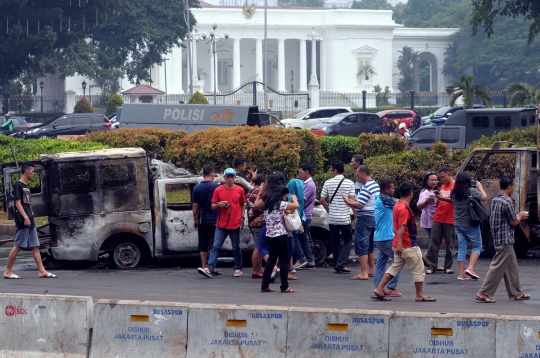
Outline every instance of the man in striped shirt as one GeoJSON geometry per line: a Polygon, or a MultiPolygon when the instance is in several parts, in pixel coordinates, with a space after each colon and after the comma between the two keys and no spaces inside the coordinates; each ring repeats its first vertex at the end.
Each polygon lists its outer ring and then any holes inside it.
{"type": "Polygon", "coordinates": [[[373,237],[375,230],[374,203],[375,197],[380,194],[380,186],[372,179],[370,170],[367,166],[363,165],[358,167],[356,174],[358,181],[363,185],[355,200],[344,200],[351,208],[356,209],[357,219],[355,227],[355,254],[359,256],[361,271],[359,274],[350,279],[357,280],[366,280],[370,277],[374,277],[374,250],[373,237]]]}
{"type": "Polygon", "coordinates": [[[352,232],[350,214],[350,210],[344,201],[345,198],[354,200],[354,192],[355,186],[353,182],[343,176],[344,169],[344,165],[342,161],[337,160],[331,163],[331,170],[333,178],[326,181],[323,186],[320,199],[321,203],[329,214],[329,221],[330,235],[334,265],[334,270],[338,273],[350,273],[350,269],[345,267],[349,257],[352,239],[352,232]],[[344,243],[341,246],[340,233],[342,234],[344,243]]]}

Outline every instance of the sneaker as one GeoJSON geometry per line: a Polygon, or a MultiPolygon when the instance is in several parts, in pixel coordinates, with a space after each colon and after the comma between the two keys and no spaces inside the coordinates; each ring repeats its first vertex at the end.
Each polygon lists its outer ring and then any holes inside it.
{"type": "Polygon", "coordinates": [[[458,278],[458,280],[468,280],[470,279],[469,276],[465,276],[467,275],[463,276],[459,275],[458,278]]]}
{"type": "Polygon", "coordinates": [[[426,269],[425,272],[427,274],[433,274],[433,270],[430,269],[426,269]]]}
{"type": "Polygon", "coordinates": [[[465,270],[465,274],[469,277],[473,279],[478,280],[480,278],[479,275],[477,275],[474,271],[470,270],[465,270]]]}
{"type": "Polygon", "coordinates": [[[308,270],[312,270],[316,268],[316,267],[315,263],[309,263],[302,269],[308,270]]]}
{"type": "Polygon", "coordinates": [[[234,271],[234,277],[241,277],[242,275],[242,271],[241,269],[237,269],[235,270],[234,271]]]}
{"type": "Polygon", "coordinates": [[[293,267],[290,271],[290,273],[296,273],[296,268],[293,267]]]}
{"type": "Polygon", "coordinates": [[[200,274],[209,278],[213,277],[212,276],[211,271],[207,268],[198,268],[198,273],[200,273],[200,274]]]}
{"type": "Polygon", "coordinates": [[[295,263],[294,268],[299,269],[303,268],[308,264],[307,260],[301,260],[295,263]]]}

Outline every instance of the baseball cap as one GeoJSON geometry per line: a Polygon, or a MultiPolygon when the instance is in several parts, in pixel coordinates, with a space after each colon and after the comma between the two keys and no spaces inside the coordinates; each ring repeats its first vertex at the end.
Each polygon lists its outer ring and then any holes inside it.
{"type": "Polygon", "coordinates": [[[224,172],[224,176],[231,175],[237,176],[236,175],[236,171],[232,168],[227,168],[224,172]]]}

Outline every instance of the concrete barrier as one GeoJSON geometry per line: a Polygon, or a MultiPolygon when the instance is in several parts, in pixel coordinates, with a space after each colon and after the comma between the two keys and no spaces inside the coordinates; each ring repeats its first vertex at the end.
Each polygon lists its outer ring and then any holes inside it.
{"type": "Polygon", "coordinates": [[[90,344],[90,337],[89,332],[92,325],[92,297],[85,297],[46,295],[14,294],[0,294],[0,335],[1,339],[0,350],[0,357],[22,357],[26,358],[43,357],[86,357],[90,344]]]}
{"type": "Polygon", "coordinates": [[[186,352],[187,334],[188,305],[181,303],[121,300],[98,300],[94,308],[94,325],[90,357],[100,358],[107,357],[135,357],[139,358],[148,357],[185,357],[186,352]]]}
{"type": "Polygon", "coordinates": [[[496,357],[505,358],[509,357],[532,358],[540,358],[540,317],[536,316],[507,316],[503,315],[498,317],[496,332],[496,357]]]}
{"type": "Polygon", "coordinates": [[[306,308],[289,308],[289,315],[287,341],[287,358],[315,357],[389,357],[388,337],[389,333],[391,311],[349,310],[306,308]]]}
{"type": "MultiPolygon", "coordinates": [[[[461,356],[485,358],[495,357],[496,314],[471,314],[404,312],[396,312],[390,319],[389,347],[390,351],[390,357],[418,357],[461,356]]],[[[430,305],[436,309],[436,304],[428,303],[423,305],[430,305]]]]}
{"type": "Polygon", "coordinates": [[[282,307],[254,306],[220,305],[191,304],[189,308],[188,344],[187,353],[187,358],[214,357],[270,358],[285,357],[286,353],[287,316],[288,308],[282,307]]]}

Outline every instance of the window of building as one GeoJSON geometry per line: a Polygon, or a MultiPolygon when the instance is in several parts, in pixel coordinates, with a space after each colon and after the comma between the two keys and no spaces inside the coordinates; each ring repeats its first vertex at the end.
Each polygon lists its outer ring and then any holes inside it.
{"type": "Polygon", "coordinates": [[[489,117],[483,117],[485,116],[479,117],[481,116],[476,116],[474,117],[473,118],[473,128],[489,128],[489,117]]]}
{"type": "Polygon", "coordinates": [[[536,115],[534,113],[530,113],[529,116],[529,125],[532,126],[536,124],[536,115]]]}
{"type": "MultiPolygon", "coordinates": [[[[510,116],[496,116],[494,119],[494,128],[503,129],[510,128],[511,126],[511,120],[510,116]]],[[[525,127],[526,125],[526,116],[525,118],[525,127]]],[[[523,126],[523,122],[522,120],[522,124],[523,126]]]]}
{"type": "Polygon", "coordinates": [[[229,84],[229,69],[231,65],[229,64],[229,60],[220,60],[218,59],[217,69],[218,83],[219,86],[228,86],[229,84]]]}
{"type": "Polygon", "coordinates": [[[371,71],[375,72],[372,66],[372,60],[367,58],[357,58],[357,84],[360,85],[364,84],[367,82],[371,82],[372,79],[372,75],[371,71]]]}
{"type": "Polygon", "coordinates": [[[96,190],[97,186],[96,171],[94,167],[65,167],[60,170],[60,181],[61,191],[65,193],[87,192],[96,190]]]}
{"type": "Polygon", "coordinates": [[[103,189],[107,190],[124,189],[132,189],[136,188],[136,174],[135,165],[132,163],[126,163],[128,164],[112,165],[105,165],[101,166],[102,181],[102,185],[103,189]]]}

